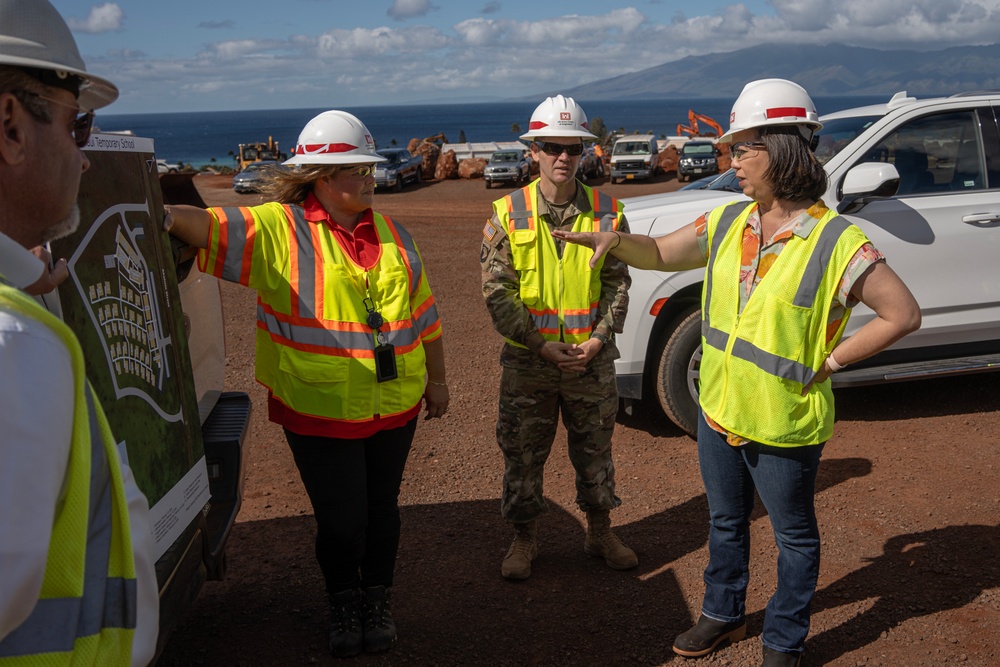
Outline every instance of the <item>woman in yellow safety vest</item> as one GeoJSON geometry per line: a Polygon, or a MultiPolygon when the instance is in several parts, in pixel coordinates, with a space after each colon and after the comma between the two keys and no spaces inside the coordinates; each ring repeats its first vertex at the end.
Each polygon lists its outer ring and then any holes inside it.
{"type": "Polygon", "coordinates": [[[254,288],[258,292],[255,375],[268,390],[269,419],[283,428],[319,524],[315,550],[325,581],[333,618],[329,636],[330,652],[339,657],[386,650],[397,636],[388,604],[400,534],[398,494],[422,399],[426,400],[427,418],[442,417],[448,404],[441,325],[416,243],[403,227],[372,210],[375,164],[383,161],[367,128],[353,114],[329,110],[313,118],[301,131],[294,156],[268,176],[267,192],[274,201],[259,206],[203,209],[187,206],[166,206],[165,229],[199,250],[199,266],[204,272],[254,288]]]}
{"type": "Polygon", "coordinates": [[[748,83],[732,108],[730,129],[719,141],[728,145],[742,190],[751,200],[722,205],[674,233],[658,238],[609,233],[552,235],[592,247],[596,257],[608,252],[632,266],[665,271],[707,267],[702,296],[702,357],[700,372],[699,462],[710,509],[709,557],[701,615],[696,625],[676,638],[673,650],[684,657],[698,657],[746,636],[745,599],[749,578],[750,520],[756,490],[768,512],[779,548],[777,589],[767,605],[762,633],[763,667],[798,666],[804,649],[820,562],[820,538],[814,507],[815,483],[822,447],[832,434],[834,411],[829,376],[847,365],[873,355],[920,326],[920,311],[911,293],[857,226],[826,207],[820,198],[827,188],[827,175],[810,150],[811,139],[821,126],[813,103],[806,91],[792,81],[768,79],[748,83]],[[861,302],[877,315],[846,340],[841,338],[852,307],[861,302]]]}

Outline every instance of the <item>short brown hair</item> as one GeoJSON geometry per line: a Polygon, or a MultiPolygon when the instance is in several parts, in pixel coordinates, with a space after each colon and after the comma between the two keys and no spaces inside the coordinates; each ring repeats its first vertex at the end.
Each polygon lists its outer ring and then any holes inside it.
{"type": "Polygon", "coordinates": [[[764,176],[768,181],[776,198],[793,201],[804,199],[819,200],[828,188],[828,177],[823,167],[815,157],[807,141],[795,126],[766,126],[759,129],[759,138],[766,146],[770,161],[764,176]]]}

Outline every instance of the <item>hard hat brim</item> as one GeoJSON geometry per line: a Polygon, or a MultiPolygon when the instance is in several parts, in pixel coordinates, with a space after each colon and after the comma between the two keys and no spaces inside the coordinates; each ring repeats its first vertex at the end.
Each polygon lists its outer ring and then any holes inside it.
{"type": "Polygon", "coordinates": [[[387,158],[379,156],[355,155],[313,155],[303,154],[293,156],[282,164],[291,166],[298,165],[321,165],[325,164],[334,165],[371,164],[386,162],[387,158]]]}
{"type": "Polygon", "coordinates": [[[14,56],[0,56],[0,65],[50,70],[58,72],[66,72],[83,80],[78,100],[81,110],[87,111],[99,109],[112,103],[119,98],[119,89],[108,80],[83,70],[62,65],[57,63],[31,58],[25,58],[14,56]]]}

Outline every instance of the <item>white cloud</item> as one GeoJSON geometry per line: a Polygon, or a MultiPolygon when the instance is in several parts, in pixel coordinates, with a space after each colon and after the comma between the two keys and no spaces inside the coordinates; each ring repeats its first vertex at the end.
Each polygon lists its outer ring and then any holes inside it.
{"type": "Polygon", "coordinates": [[[125,15],[123,10],[116,3],[106,3],[91,8],[86,19],[68,18],[67,23],[71,29],[79,32],[95,34],[113,31],[121,29],[125,15]]]}
{"type": "MultiPolygon", "coordinates": [[[[117,83],[123,91],[123,100],[142,98],[152,86],[178,91],[177,104],[204,104],[197,96],[212,90],[229,105],[302,106],[328,104],[332,96],[343,104],[388,104],[387,90],[397,102],[429,100],[442,93],[460,96],[520,97],[542,91],[559,90],[677,60],[686,56],[736,50],[760,44],[787,44],[790,52],[815,44],[838,43],[862,47],[925,50],[964,44],[995,43],[1000,32],[1000,0],[769,0],[772,13],[757,13],[744,4],[731,4],[711,14],[675,16],[668,22],[654,22],[636,8],[628,7],[594,15],[573,14],[529,20],[501,18],[501,14],[477,15],[474,6],[464,15],[475,16],[448,26],[330,28],[267,39],[236,39],[212,42],[187,59],[163,60],[122,50],[95,61],[88,56],[88,65],[117,83]]],[[[392,7],[399,11],[432,6],[428,3],[409,4],[398,1],[392,7]]]]}
{"type": "Polygon", "coordinates": [[[426,15],[433,9],[438,8],[428,0],[394,0],[391,6],[387,11],[387,15],[391,18],[401,21],[407,19],[426,15]]]}

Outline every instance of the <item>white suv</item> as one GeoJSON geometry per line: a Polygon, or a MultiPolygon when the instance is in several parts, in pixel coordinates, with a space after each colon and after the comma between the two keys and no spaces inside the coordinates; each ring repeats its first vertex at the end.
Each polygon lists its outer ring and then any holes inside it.
{"type": "MultiPolygon", "coordinates": [[[[913,292],[922,312],[923,326],[885,351],[832,376],[834,388],[994,370],[1000,370],[1000,132],[1000,92],[918,100],[900,92],[886,103],[825,115],[816,153],[829,174],[830,186],[823,198],[828,206],[851,216],[913,292]]],[[[700,299],[704,269],[668,273],[632,269],[629,315],[618,341],[622,356],[616,363],[619,391],[630,412],[633,400],[654,395],[668,418],[691,435],[696,431],[698,379],[700,360],[700,299]]],[[[623,200],[632,232],[658,236],[668,234],[718,205],[745,198],[729,171],[705,187],[623,200]]],[[[859,305],[848,323],[847,337],[874,316],[871,310],[859,305]]]]}

